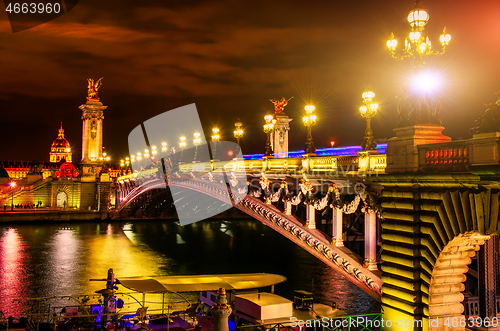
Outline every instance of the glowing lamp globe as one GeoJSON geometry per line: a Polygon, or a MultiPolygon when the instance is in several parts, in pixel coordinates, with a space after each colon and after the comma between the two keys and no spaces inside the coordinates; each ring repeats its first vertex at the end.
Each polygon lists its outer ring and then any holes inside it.
{"type": "Polygon", "coordinates": [[[415,9],[411,11],[408,15],[407,19],[411,27],[422,28],[426,25],[429,19],[429,17],[428,12],[424,9],[415,8],[415,9]]]}
{"type": "Polygon", "coordinates": [[[418,32],[411,32],[409,33],[409,37],[411,41],[415,42],[419,40],[421,35],[420,32],[416,31],[418,32]]]}
{"type": "Polygon", "coordinates": [[[313,112],[315,110],[315,106],[311,105],[307,105],[305,108],[306,112],[309,113],[313,112]]]}
{"type": "Polygon", "coordinates": [[[362,98],[366,101],[370,101],[373,100],[374,96],[375,98],[375,93],[371,91],[366,91],[362,94],[362,98]]]}
{"type": "Polygon", "coordinates": [[[447,46],[449,43],[451,39],[451,35],[446,33],[445,34],[445,30],[442,35],[440,37],[440,42],[441,42],[443,46],[447,46]]]}
{"type": "Polygon", "coordinates": [[[394,38],[394,34],[392,34],[391,37],[391,39],[387,40],[387,47],[394,49],[395,49],[398,44],[398,41],[394,38]]]}
{"type": "Polygon", "coordinates": [[[335,143],[335,141],[334,140],[330,141],[331,148],[332,147],[334,147],[335,143]]]}

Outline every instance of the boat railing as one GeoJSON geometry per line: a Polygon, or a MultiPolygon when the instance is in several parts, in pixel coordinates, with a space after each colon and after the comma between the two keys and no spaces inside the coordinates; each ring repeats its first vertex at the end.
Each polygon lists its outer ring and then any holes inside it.
{"type": "Polygon", "coordinates": [[[140,300],[134,297],[137,293],[134,292],[130,293],[114,293],[116,299],[124,299],[122,308],[110,313],[104,313],[104,308],[101,295],[94,295],[47,297],[17,299],[13,300],[22,306],[23,315],[27,320],[27,328],[34,331],[43,331],[47,325],[53,330],[69,330],[72,328],[78,328],[84,330],[96,330],[102,327],[102,323],[118,323],[115,327],[116,330],[125,330],[131,327],[130,325],[142,322],[137,314],[139,309],[146,307],[148,316],[155,315],[170,315],[173,311],[178,310],[180,315],[187,308],[186,301],[173,301],[169,299],[167,304],[163,295],[160,300],[140,300]]]}
{"type": "Polygon", "coordinates": [[[278,331],[285,330],[293,331],[305,329],[319,331],[327,330],[332,331],[348,330],[353,331],[362,330],[369,331],[382,330],[384,322],[382,318],[383,313],[375,313],[371,314],[342,316],[331,318],[327,318],[303,321],[293,317],[290,318],[290,322],[249,325],[238,326],[235,331],[278,331]]]}

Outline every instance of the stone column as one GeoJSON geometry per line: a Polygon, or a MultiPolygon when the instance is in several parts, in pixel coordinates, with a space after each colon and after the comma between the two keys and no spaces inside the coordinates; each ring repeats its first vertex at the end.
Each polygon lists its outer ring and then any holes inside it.
{"type": "Polygon", "coordinates": [[[315,210],[314,206],[310,205],[307,205],[306,210],[306,215],[307,227],[310,229],[316,229],[315,218],[315,210]]]}
{"type": "Polygon", "coordinates": [[[271,143],[275,156],[280,157],[284,157],[284,158],[288,157],[288,131],[290,130],[289,123],[293,120],[287,116],[284,112],[280,113],[275,113],[275,117],[277,120],[274,131],[271,134],[271,143]],[[277,154],[281,152],[283,154],[277,154]]]}
{"type": "Polygon", "coordinates": [[[291,201],[286,201],[285,204],[285,215],[292,215],[292,206],[291,201]]]}
{"type": "Polygon", "coordinates": [[[332,237],[335,241],[335,246],[344,246],[343,241],[343,214],[342,210],[335,208],[333,210],[332,228],[333,227],[332,233],[332,237]]]}
{"type": "Polygon", "coordinates": [[[377,238],[377,234],[376,229],[377,231],[376,220],[376,214],[373,210],[369,209],[365,215],[365,265],[368,264],[368,270],[378,270],[377,265],[376,256],[377,238]]]}
{"type": "Polygon", "coordinates": [[[211,309],[211,313],[214,318],[214,324],[213,331],[229,331],[228,322],[229,317],[232,312],[232,308],[227,304],[227,300],[225,290],[224,288],[219,288],[215,304],[211,309]]]}

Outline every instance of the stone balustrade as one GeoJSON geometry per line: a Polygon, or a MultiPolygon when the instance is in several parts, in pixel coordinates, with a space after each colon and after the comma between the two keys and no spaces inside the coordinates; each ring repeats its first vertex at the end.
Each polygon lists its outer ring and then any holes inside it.
{"type": "Polygon", "coordinates": [[[418,146],[419,156],[419,170],[424,171],[466,171],[469,164],[469,145],[467,139],[458,141],[421,145],[418,146]]]}
{"type": "MultiPolygon", "coordinates": [[[[271,173],[277,172],[292,173],[311,173],[338,172],[346,175],[361,172],[371,171],[380,174],[384,173],[386,165],[386,154],[365,155],[316,156],[309,156],[290,158],[268,158],[247,160],[237,159],[230,161],[217,161],[185,163],[179,165],[179,172],[187,173],[192,172],[235,172],[258,173],[264,172],[271,173]]],[[[117,181],[134,180],[139,177],[146,177],[154,175],[158,170],[158,168],[154,168],[119,177],[118,176],[117,181]]]]}

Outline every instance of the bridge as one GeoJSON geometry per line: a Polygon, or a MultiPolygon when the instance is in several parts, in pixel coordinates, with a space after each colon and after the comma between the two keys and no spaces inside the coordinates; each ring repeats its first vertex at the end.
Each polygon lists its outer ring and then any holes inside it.
{"type": "Polygon", "coordinates": [[[137,208],[137,203],[153,215],[173,204],[160,191],[166,192],[165,185],[183,187],[224,200],[231,197],[236,184],[217,175],[224,175],[235,180],[237,174],[245,174],[247,195],[233,206],[262,222],[297,244],[342,274],[359,287],[382,303],[385,318],[397,320],[423,320],[425,326],[439,318],[439,322],[464,317],[497,317],[500,311],[500,298],[496,284],[498,272],[498,244],[500,193],[500,133],[478,134],[467,140],[434,142],[441,136],[426,137],[428,141],[402,138],[397,136],[378,148],[379,153],[352,152],[349,156],[329,148],[331,155],[278,158],[248,156],[227,161],[220,161],[181,163],[173,176],[168,177],[161,168],[153,168],[118,178],[115,186],[119,210],[137,208]],[[364,224],[364,259],[345,247],[349,244],[343,219],[356,212],[361,213],[364,224]],[[322,226],[317,220],[326,218],[331,226],[322,226]]]}

